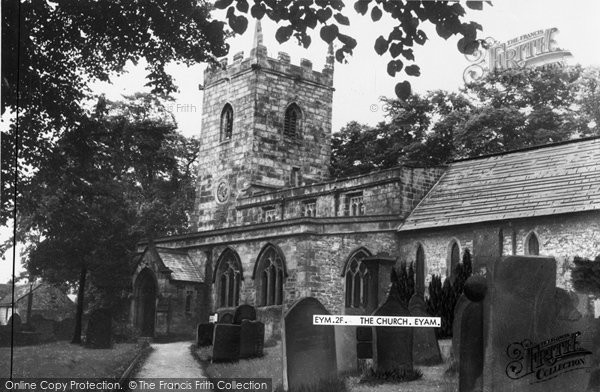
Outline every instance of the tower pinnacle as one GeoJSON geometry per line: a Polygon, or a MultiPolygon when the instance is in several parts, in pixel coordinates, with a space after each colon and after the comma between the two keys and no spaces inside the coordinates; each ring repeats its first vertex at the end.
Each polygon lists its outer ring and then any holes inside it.
{"type": "Polygon", "coordinates": [[[267,50],[263,43],[263,34],[262,30],[261,21],[257,18],[255,25],[253,44],[250,55],[252,57],[267,57],[267,50]]]}

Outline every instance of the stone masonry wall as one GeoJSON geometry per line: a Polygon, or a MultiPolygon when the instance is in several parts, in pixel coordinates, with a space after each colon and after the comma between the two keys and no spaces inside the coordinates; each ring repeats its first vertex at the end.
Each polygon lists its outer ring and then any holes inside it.
{"type": "Polygon", "coordinates": [[[539,241],[540,255],[553,256],[557,261],[557,286],[571,290],[570,271],[573,266],[572,260],[576,256],[593,258],[600,254],[600,213],[595,211],[533,218],[504,222],[483,223],[476,225],[450,227],[417,232],[400,232],[399,237],[399,259],[414,263],[418,243],[424,246],[425,257],[426,285],[430,280],[431,274],[447,276],[452,241],[456,240],[459,245],[462,257],[465,249],[473,250],[473,232],[482,227],[491,227],[503,229],[503,254],[525,254],[524,244],[529,233],[535,232],[539,241]]]}

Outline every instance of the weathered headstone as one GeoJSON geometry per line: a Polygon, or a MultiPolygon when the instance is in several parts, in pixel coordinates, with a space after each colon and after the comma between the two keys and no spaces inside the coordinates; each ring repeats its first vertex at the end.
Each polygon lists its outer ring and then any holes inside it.
{"type": "Polygon", "coordinates": [[[453,331],[457,331],[460,342],[458,346],[458,358],[460,358],[458,365],[459,371],[459,392],[465,392],[482,391],[483,379],[482,381],[484,362],[484,331],[483,327],[484,315],[484,305],[483,301],[487,292],[485,280],[480,276],[472,276],[465,282],[463,299],[461,303],[462,308],[458,314],[459,318],[454,318],[454,323],[460,326],[453,331]]]}
{"type": "Polygon", "coordinates": [[[219,319],[217,323],[220,324],[232,324],[233,322],[233,314],[229,312],[225,312],[227,313],[222,314],[219,319]]]}
{"type": "Polygon", "coordinates": [[[312,384],[316,385],[323,381],[329,380],[337,376],[337,367],[335,345],[335,334],[333,326],[313,324],[313,315],[326,315],[330,313],[316,298],[308,297],[296,301],[290,308],[284,316],[283,339],[284,381],[284,389],[293,390],[308,387],[312,384]]]}
{"type": "Polygon", "coordinates": [[[452,357],[454,362],[458,363],[460,359],[460,349],[461,323],[462,315],[465,309],[470,302],[463,293],[458,299],[455,306],[454,313],[452,329],[452,357]]]}
{"type": "Polygon", "coordinates": [[[212,362],[234,362],[239,359],[240,351],[240,337],[241,327],[240,325],[226,324],[215,324],[214,330],[212,356],[212,362]]]}
{"type": "Polygon", "coordinates": [[[241,324],[243,320],[248,320],[252,321],[256,320],[256,309],[252,306],[248,304],[243,304],[238,306],[235,310],[233,317],[233,324],[241,324]]]}
{"type": "Polygon", "coordinates": [[[97,309],[90,314],[90,315],[86,332],[86,346],[93,348],[110,348],[112,344],[112,339],[111,335],[112,329],[112,318],[110,310],[106,309],[97,309]]]}
{"type": "MultiPolygon", "coordinates": [[[[374,340],[373,344],[374,364],[376,372],[399,371],[413,371],[413,327],[389,326],[378,326],[374,327],[374,340]]],[[[410,317],[410,313],[408,309],[400,300],[395,297],[390,295],[385,303],[372,314],[376,316],[410,317]]]]}
{"type": "MultiPolygon", "coordinates": [[[[428,327],[416,327],[413,332],[413,363],[416,365],[432,365],[441,363],[442,361],[441,353],[435,333],[435,329],[428,327]]],[[[411,316],[420,317],[430,317],[426,309],[426,304],[422,296],[416,294],[411,297],[409,304],[409,311],[411,316]]]]}
{"type": "Polygon", "coordinates": [[[565,301],[565,305],[556,303],[556,263],[553,258],[543,257],[509,256],[497,260],[487,274],[488,284],[488,295],[485,299],[489,306],[484,317],[484,329],[486,336],[484,387],[494,392],[507,392],[520,391],[533,392],[558,391],[584,391],[588,385],[589,377],[590,353],[583,343],[580,328],[575,321],[568,320],[572,315],[572,307],[565,301]],[[566,316],[566,320],[558,320],[561,314],[566,316]]]}
{"type": "Polygon", "coordinates": [[[197,328],[197,340],[196,338],[197,346],[200,347],[208,346],[212,345],[212,341],[214,332],[214,328],[215,324],[213,323],[200,323],[197,328]]]}
{"type": "Polygon", "coordinates": [[[261,357],[263,354],[265,330],[264,324],[262,322],[245,319],[241,321],[240,340],[239,358],[246,358],[261,357]]]}

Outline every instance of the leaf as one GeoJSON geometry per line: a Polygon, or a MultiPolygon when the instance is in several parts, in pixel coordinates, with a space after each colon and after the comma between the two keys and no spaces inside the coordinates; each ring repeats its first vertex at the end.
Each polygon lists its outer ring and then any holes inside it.
{"type": "Polygon", "coordinates": [[[316,11],[316,16],[320,23],[325,23],[331,18],[332,14],[332,10],[329,8],[323,8],[325,9],[320,9],[316,11]]]}
{"type": "Polygon", "coordinates": [[[237,0],[236,8],[241,12],[246,13],[248,12],[249,6],[247,0],[237,0]]]}
{"type": "Polygon", "coordinates": [[[393,58],[395,58],[402,54],[403,49],[403,45],[400,43],[392,43],[394,44],[390,45],[389,51],[393,58]]]}
{"type": "Polygon", "coordinates": [[[418,65],[413,65],[415,64],[408,66],[405,69],[405,73],[410,76],[420,76],[420,69],[418,65]]]}
{"type": "Polygon", "coordinates": [[[233,0],[217,0],[214,4],[215,8],[220,9],[224,9],[228,7],[232,4],[233,0]]]}
{"type": "Polygon", "coordinates": [[[310,46],[311,42],[311,38],[309,35],[305,34],[304,33],[300,39],[304,48],[308,48],[310,46]]]}
{"type": "Polygon", "coordinates": [[[404,82],[397,83],[395,87],[395,92],[398,98],[402,100],[406,100],[411,94],[411,86],[409,82],[407,81],[402,81],[404,82]]]}
{"type": "Polygon", "coordinates": [[[403,62],[400,60],[393,60],[389,62],[388,61],[387,70],[388,74],[393,77],[394,77],[396,73],[401,71],[403,67],[403,62]]]}
{"type": "Polygon", "coordinates": [[[438,23],[436,26],[436,31],[439,36],[446,40],[451,36],[453,35],[453,32],[451,30],[447,29],[445,25],[442,23],[438,23]]]}
{"type": "Polygon", "coordinates": [[[380,20],[382,16],[382,11],[378,8],[380,7],[375,6],[371,11],[371,17],[374,22],[375,20],[375,22],[380,20]]]}
{"type": "Polygon", "coordinates": [[[251,7],[250,12],[251,10],[251,15],[256,19],[262,19],[266,11],[264,5],[260,4],[255,4],[251,7]]]}
{"type": "Polygon", "coordinates": [[[323,26],[320,31],[320,36],[324,41],[328,43],[332,43],[335,39],[337,36],[339,31],[337,25],[331,24],[333,25],[323,26]]]}
{"type": "Polygon", "coordinates": [[[483,9],[483,5],[482,1],[466,1],[466,3],[467,7],[476,10],[481,10],[483,9]]]}
{"type": "Polygon", "coordinates": [[[457,42],[457,47],[459,51],[460,52],[464,54],[471,54],[477,49],[479,45],[478,41],[474,40],[470,40],[464,37],[457,42]]]}
{"type": "Polygon", "coordinates": [[[417,44],[422,45],[426,42],[427,38],[427,37],[424,31],[420,30],[419,30],[416,35],[414,39],[414,40],[417,44]]]}
{"type": "Polygon", "coordinates": [[[409,48],[402,51],[402,56],[408,60],[414,61],[415,57],[414,58],[413,50],[409,48]]]}
{"type": "Polygon", "coordinates": [[[276,32],[275,37],[278,42],[279,43],[283,43],[288,41],[291,36],[293,32],[293,28],[290,26],[282,26],[278,28],[276,32]]]}
{"type": "Polygon", "coordinates": [[[242,34],[246,31],[248,24],[248,20],[243,16],[235,16],[229,19],[229,24],[233,31],[238,34],[242,34]]]}
{"type": "Polygon", "coordinates": [[[354,49],[357,45],[357,41],[353,38],[351,37],[340,33],[337,38],[345,45],[349,48],[352,49],[354,49]]]}
{"type": "Polygon", "coordinates": [[[388,42],[383,36],[379,36],[376,41],[374,47],[377,54],[382,55],[387,51],[388,47],[388,42]]]}
{"type": "Polygon", "coordinates": [[[347,17],[340,13],[336,13],[334,16],[335,19],[339,24],[344,25],[349,25],[350,23],[349,19],[347,17]]]}
{"type": "Polygon", "coordinates": [[[354,5],[356,12],[362,15],[365,15],[368,9],[368,7],[370,0],[358,0],[354,5]]]}

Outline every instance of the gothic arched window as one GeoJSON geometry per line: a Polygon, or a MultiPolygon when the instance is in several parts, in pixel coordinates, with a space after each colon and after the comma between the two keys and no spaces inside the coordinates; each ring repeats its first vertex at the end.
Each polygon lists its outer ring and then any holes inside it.
{"type": "Polygon", "coordinates": [[[417,248],[416,257],[416,273],[415,292],[423,296],[425,288],[425,255],[423,247],[420,243],[417,248]]]}
{"type": "Polygon", "coordinates": [[[351,255],[346,264],[345,279],[346,295],[346,299],[345,303],[347,308],[366,308],[369,303],[369,296],[371,275],[366,265],[366,264],[361,261],[370,255],[366,249],[359,249],[351,255]]]}
{"type": "Polygon", "coordinates": [[[241,284],[242,274],[241,264],[238,256],[234,251],[228,248],[221,254],[217,263],[217,267],[215,277],[215,283],[217,288],[218,298],[218,303],[219,307],[233,307],[239,305],[239,293],[241,284]]]}
{"type": "Polygon", "coordinates": [[[527,238],[526,243],[526,254],[531,255],[539,255],[539,241],[537,235],[533,232],[531,232],[527,238]]]}
{"type": "Polygon", "coordinates": [[[285,271],[285,263],[281,252],[274,246],[269,244],[263,249],[258,258],[255,270],[255,281],[257,285],[257,296],[256,301],[259,306],[281,305],[283,302],[283,286],[286,274],[285,271]]]}
{"type": "Polygon", "coordinates": [[[455,273],[456,266],[459,264],[460,260],[460,249],[458,243],[454,240],[452,243],[450,251],[450,262],[449,267],[448,276],[453,276],[455,273]]]}
{"type": "Polygon", "coordinates": [[[283,135],[289,137],[296,137],[300,135],[301,111],[298,105],[292,102],[287,108],[285,112],[283,135]]]}
{"type": "Polygon", "coordinates": [[[230,140],[232,136],[233,120],[233,110],[231,105],[228,102],[224,107],[221,113],[220,123],[221,141],[230,140]]]}

